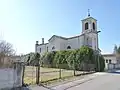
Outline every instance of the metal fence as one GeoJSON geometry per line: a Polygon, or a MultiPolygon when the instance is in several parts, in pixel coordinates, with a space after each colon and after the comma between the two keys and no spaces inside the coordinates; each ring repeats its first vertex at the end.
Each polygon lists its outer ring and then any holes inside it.
{"type": "Polygon", "coordinates": [[[36,82],[36,67],[34,66],[25,66],[24,77],[24,83],[27,84],[35,84],[36,82]]]}
{"type": "MultiPolygon", "coordinates": [[[[61,69],[59,68],[52,68],[48,66],[49,67],[45,66],[47,67],[40,67],[39,74],[39,83],[46,84],[48,84],[57,80],[63,79],[71,77],[83,75],[91,73],[95,71],[94,66],[89,64],[88,66],[87,64],[87,70],[85,66],[84,68],[80,70],[68,69],[64,69],[65,67],[64,68],[62,64],[61,67],[62,65],[61,69]]],[[[24,79],[24,83],[29,84],[36,84],[36,81],[38,77],[37,76],[37,70],[38,66],[25,66],[24,79]]],[[[66,65],[68,64],[64,65],[64,66],[68,66],[66,65]]]]}

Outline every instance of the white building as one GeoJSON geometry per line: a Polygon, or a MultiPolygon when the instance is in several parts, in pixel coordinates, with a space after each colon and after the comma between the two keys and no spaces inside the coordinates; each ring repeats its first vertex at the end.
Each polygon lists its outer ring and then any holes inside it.
{"type": "MultiPolygon", "coordinates": [[[[44,38],[42,38],[42,42],[40,45],[38,41],[36,41],[35,48],[35,52],[37,52],[41,54],[46,53],[44,52],[58,51],[63,50],[78,49],[82,46],[85,45],[91,47],[92,49],[100,52],[98,40],[98,33],[101,31],[97,31],[97,20],[94,18],[89,15],[91,14],[88,14],[88,17],[82,20],[81,19],[82,25],[82,33],[80,35],[71,37],[64,37],[56,35],[53,35],[48,41],[48,43],[44,43],[44,38]]],[[[114,53],[110,54],[103,54],[104,60],[105,58],[105,69],[107,69],[120,68],[120,58],[119,60],[116,56],[116,52],[114,49],[114,53]]]]}
{"type": "Polygon", "coordinates": [[[103,56],[105,60],[105,69],[115,69],[120,68],[120,58],[118,54],[117,53],[117,47],[115,45],[114,52],[110,54],[103,54],[103,56]]]}
{"type": "Polygon", "coordinates": [[[70,37],[64,37],[56,35],[53,35],[48,41],[48,43],[44,43],[44,38],[42,38],[42,42],[40,45],[38,41],[36,41],[35,48],[35,52],[37,52],[41,54],[45,53],[46,52],[56,51],[63,50],[73,49],[77,49],[84,45],[86,45],[90,47],[95,50],[99,50],[98,47],[98,32],[100,31],[97,31],[97,20],[94,18],[89,15],[91,14],[88,14],[88,17],[82,20],[81,19],[82,25],[82,31],[81,35],[70,37]]]}

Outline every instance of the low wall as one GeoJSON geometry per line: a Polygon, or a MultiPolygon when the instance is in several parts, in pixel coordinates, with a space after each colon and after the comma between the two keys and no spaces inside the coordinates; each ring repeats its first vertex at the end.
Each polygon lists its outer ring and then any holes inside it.
{"type": "Polygon", "coordinates": [[[120,64],[107,64],[108,68],[108,70],[115,69],[120,69],[120,64]]]}
{"type": "MultiPolygon", "coordinates": [[[[18,87],[22,85],[22,78],[21,78],[22,74],[21,71],[18,72],[18,69],[13,69],[13,68],[0,69],[0,90],[3,88],[13,88],[13,87],[18,87]]],[[[21,70],[21,69],[20,69],[21,70]]]]}

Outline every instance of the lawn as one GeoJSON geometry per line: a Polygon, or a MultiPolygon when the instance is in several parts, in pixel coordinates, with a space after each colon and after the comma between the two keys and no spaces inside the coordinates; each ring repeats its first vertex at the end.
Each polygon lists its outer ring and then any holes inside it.
{"type": "MultiPolygon", "coordinates": [[[[45,68],[41,67],[40,70],[40,81],[43,82],[49,81],[55,79],[53,80],[60,78],[60,71],[59,73],[60,69],[52,68],[45,68]]],[[[25,71],[25,75],[24,82],[28,84],[35,84],[36,76],[36,67],[28,66],[26,66],[25,71]]],[[[74,73],[73,70],[69,70],[61,69],[61,78],[70,77],[70,76],[74,76],[73,73],[74,73]]],[[[81,73],[81,71],[77,71],[77,73],[81,73]]]]}

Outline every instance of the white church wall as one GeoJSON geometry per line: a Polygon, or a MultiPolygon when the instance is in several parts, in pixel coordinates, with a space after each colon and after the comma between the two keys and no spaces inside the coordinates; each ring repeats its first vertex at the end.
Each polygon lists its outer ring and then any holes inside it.
{"type": "Polygon", "coordinates": [[[90,27],[90,29],[93,29],[93,23],[95,23],[95,30],[97,30],[97,22],[93,19],[91,19],[89,23],[90,27]]]}
{"type": "Polygon", "coordinates": [[[88,23],[90,26],[89,20],[85,20],[87,21],[82,22],[82,33],[85,32],[89,31],[87,30],[85,30],[85,23],[89,22],[88,23]]]}
{"type": "Polygon", "coordinates": [[[76,49],[80,48],[83,44],[83,40],[84,42],[83,38],[84,40],[83,36],[79,36],[79,37],[68,39],[66,45],[66,49],[68,45],[69,47],[70,45],[71,49],[76,49]]]}
{"type": "Polygon", "coordinates": [[[67,49],[66,42],[67,44],[67,40],[62,40],[61,38],[60,43],[60,50],[66,50],[67,49]]]}
{"type": "Polygon", "coordinates": [[[79,38],[79,42],[80,44],[79,43],[79,48],[84,45],[84,36],[80,36],[79,38]]]}
{"type": "Polygon", "coordinates": [[[65,45],[66,41],[63,39],[54,37],[54,40],[52,40],[47,44],[42,44],[38,46],[37,47],[37,52],[41,54],[43,54],[48,51],[48,52],[52,51],[56,51],[63,50],[65,49],[65,45]],[[54,49],[51,48],[55,47],[54,48],[54,49]],[[40,50],[41,47],[41,52],[40,50]],[[48,49],[48,50],[47,51],[47,49],[48,49]]]}
{"type": "Polygon", "coordinates": [[[92,34],[91,38],[92,36],[92,48],[95,50],[99,49],[98,48],[97,41],[97,34],[92,34]]]}
{"type": "Polygon", "coordinates": [[[68,39],[66,45],[66,49],[69,45],[71,48],[71,49],[75,49],[78,48],[78,38],[71,38],[73,39],[68,39]]]}
{"type": "Polygon", "coordinates": [[[49,46],[49,51],[56,51],[60,50],[61,44],[59,43],[63,42],[63,40],[59,38],[55,37],[54,41],[50,42],[49,41],[49,45],[48,48],[49,46]],[[51,48],[56,47],[53,49],[51,48]]]}
{"type": "Polygon", "coordinates": [[[77,49],[81,47],[83,44],[84,46],[84,36],[80,36],[76,37],[74,39],[74,37],[67,40],[62,39],[57,37],[54,37],[54,40],[52,40],[47,44],[42,44],[38,46],[37,47],[37,53],[38,51],[41,55],[42,54],[48,51],[49,52],[52,51],[66,50],[67,50],[67,47],[70,46],[72,50],[73,49],[77,49]],[[54,48],[54,49],[51,48],[55,47],[54,48]],[[48,46],[48,50],[47,49],[48,46]]]}
{"type": "Polygon", "coordinates": [[[73,49],[79,49],[83,44],[84,46],[84,36],[77,36],[79,37],[74,37],[67,40],[56,37],[55,36],[53,40],[52,40],[47,44],[42,44],[37,46],[37,53],[38,51],[41,55],[42,54],[48,51],[49,52],[52,51],[66,50],[67,50],[67,47],[70,46],[72,50],[73,49]],[[54,49],[51,48],[55,47],[54,48],[54,49]],[[48,50],[47,49],[48,46],[48,50]]]}
{"type": "Polygon", "coordinates": [[[90,40],[91,38],[91,44],[93,49],[96,50],[98,48],[97,41],[97,34],[93,33],[89,33],[91,34],[88,34],[90,40]]]}

